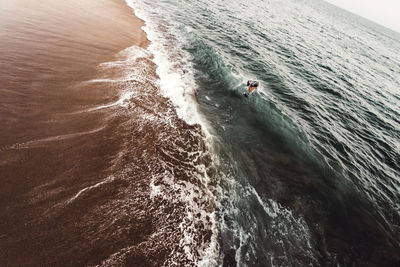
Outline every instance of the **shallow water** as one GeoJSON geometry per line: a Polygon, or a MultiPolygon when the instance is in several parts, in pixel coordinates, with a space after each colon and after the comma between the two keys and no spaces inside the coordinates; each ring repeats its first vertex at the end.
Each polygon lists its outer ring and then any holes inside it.
{"type": "Polygon", "coordinates": [[[200,127],[190,125],[178,118],[175,108],[168,99],[162,96],[153,56],[147,49],[148,40],[140,28],[144,22],[135,17],[131,8],[123,1],[44,1],[36,2],[19,0],[0,3],[0,251],[0,266],[86,266],[97,265],[154,266],[169,265],[175,262],[183,263],[198,262],[209,254],[216,255],[216,227],[214,194],[203,184],[213,179],[211,161],[200,127]]]}

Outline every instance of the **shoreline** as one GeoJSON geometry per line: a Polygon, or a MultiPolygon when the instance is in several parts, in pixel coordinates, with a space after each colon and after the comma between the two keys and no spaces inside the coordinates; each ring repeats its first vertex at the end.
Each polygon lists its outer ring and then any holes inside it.
{"type": "Polygon", "coordinates": [[[55,3],[49,0],[34,4],[27,0],[25,4],[8,3],[0,12],[7,26],[0,41],[0,57],[4,58],[6,68],[0,70],[0,114],[0,123],[4,126],[0,143],[0,176],[4,185],[0,191],[0,213],[4,219],[0,223],[0,260],[8,265],[58,265],[68,262],[74,265],[159,265],[177,262],[187,264],[202,261],[210,247],[216,247],[215,218],[215,200],[203,180],[206,172],[214,173],[200,126],[190,125],[180,118],[172,101],[161,94],[156,64],[148,48],[150,42],[142,28],[144,21],[136,17],[132,7],[124,1],[72,1],[55,3]]]}

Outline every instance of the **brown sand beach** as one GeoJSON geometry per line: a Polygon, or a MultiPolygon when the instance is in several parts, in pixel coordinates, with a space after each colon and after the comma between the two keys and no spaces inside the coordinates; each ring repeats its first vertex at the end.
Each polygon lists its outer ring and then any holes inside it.
{"type": "Polygon", "coordinates": [[[214,226],[210,219],[199,214],[190,203],[195,203],[197,208],[213,212],[213,202],[199,178],[205,174],[193,166],[193,162],[204,164],[209,175],[213,173],[200,127],[188,125],[177,117],[170,102],[160,94],[151,54],[145,49],[150,44],[141,28],[144,24],[122,0],[86,1],[40,1],[16,0],[12,1],[0,1],[0,246],[0,266],[81,266],[92,265],[153,266],[193,263],[203,258],[199,252],[210,245],[214,226]],[[197,214],[191,221],[186,218],[190,213],[197,214]],[[191,195],[190,201],[178,196],[191,195]],[[187,192],[196,188],[195,193],[187,192]]]}

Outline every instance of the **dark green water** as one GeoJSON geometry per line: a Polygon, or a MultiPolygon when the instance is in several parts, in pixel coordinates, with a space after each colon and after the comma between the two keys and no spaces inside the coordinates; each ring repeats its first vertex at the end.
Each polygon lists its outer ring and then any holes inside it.
{"type": "Polygon", "coordinates": [[[146,32],[153,43],[150,49],[156,56],[162,86],[182,116],[195,123],[199,113],[204,126],[210,133],[218,166],[221,191],[220,214],[220,244],[223,265],[254,266],[395,266],[399,264],[400,176],[400,35],[321,1],[254,1],[159,1],[133,0],[137,14],[147,22],[146,32]],[[260,81],[261,88],[247,100],[242,97],[247,79],[260,81]],[[190,94],[195,87],[198,93],[198,108],[180,93],[190,94]]]}

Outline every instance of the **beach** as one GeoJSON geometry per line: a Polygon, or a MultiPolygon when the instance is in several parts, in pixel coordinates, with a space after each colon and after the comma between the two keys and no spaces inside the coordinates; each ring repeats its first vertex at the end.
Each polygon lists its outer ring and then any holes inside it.
{"type": "Polygon", "coordinates": [[[212,229],[213,198],[198,178],[205,176],[193,164],[202,164],[207,169],[210,163],[200,126],[192,126],[179,119],[173,106],[160,92],[153,56],[147,49],[149,42],[141,28],[145,23],[136,17],[133,10],[123,1],[45,1],[35,2],[22,0],[2,3],[0,11],[0,126],[0,202],[0,265],[50,266],[123,265],[131,266],[146,265],[158,266],[169,262],[188,263],[200,259],[199,248],[208,247],[215,235],[212,229]],[[189,221],[187,217],[204,206],[210,210],[189,221]]]}
{"type": "Polygon", "coordinates": [[[207,1],[172,0],[164,1],[140,0],[35,1],[15,0],[0,2],[0,266],[399,266],[400,206],[399,102],[400,74],[400,34],[324,1],[310,0],[257,0],[207,1]],[[258,82],[259,86],[248,98],[243,96],[249,80],[258,82]]]}

